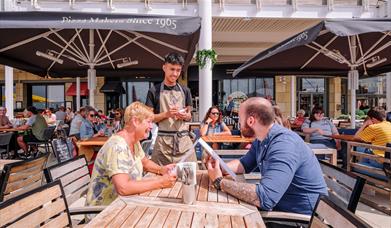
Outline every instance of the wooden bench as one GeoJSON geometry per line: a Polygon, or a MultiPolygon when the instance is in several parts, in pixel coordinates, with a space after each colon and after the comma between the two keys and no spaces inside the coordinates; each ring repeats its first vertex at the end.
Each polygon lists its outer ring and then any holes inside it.
{"type": "Polygon", "coordinates": [[[379,196],[385,196],[385,202],[382,203],[383,199],[377,202],[374,199],[375,197],[364,194],[360,201],[368,205],[384,212],[391,215],[391,184],[390,177],[386,175],[385,171],[384,169],[368,166],[359,163],[365,158],[380,163],[382,163],[385,167],[389,167],[391,162],[390,158],[388,158],[372,154],[362,153],[364,152],[359,152],[354,148],[357,147],[367,148],[373,150],[375,149],[384,151],[387,153],[391,153],[391,148],[389,147],[377,146],[369,144],[364,143],[352,142],[348,142],[348,151],[347,158],[348,162],[347,166],[347,170],[354,173],[359,176],[366,179],[367,183],[364,188],[364,193],[367,191],[371,191],[379,196]],[[383,178],[379,178],[379,175],[385,177],[383,178]]]}
{"type": "Polygon", "coordinates": [[[373,227],[368,224],[349,211],[345,209],[338,206],[325,196],[321,196],[318,201],[313,214],[310,221],[309,227],[312,228],[343,227],[344,228],[366,228],[373,227]]]}
{"type": "Polygon", "coordinates": [[[45,154],[33,159],[5,164],[2,172],[0,175],[0,202],[14,197],[33,189],[41,186],[43,177],[43,170],[47,160],[49,154],[45,154]]]}
{"type": "Polygon", "coordinates": [[[57,181],[52,183],[42,186],[10,199],[4,202],[0,203],[0,212],[1,216],[0,223],[0,227],[38,227],[42,226],[47,227],[72,227],[68,209],[60,181],[57,181]]]}

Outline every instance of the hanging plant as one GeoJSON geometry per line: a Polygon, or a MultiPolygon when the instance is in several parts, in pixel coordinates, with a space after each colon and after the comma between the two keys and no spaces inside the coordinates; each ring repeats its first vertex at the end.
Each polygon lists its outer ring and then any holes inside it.
{"type": "Polygon", "coordinates": [[[210,59],[212,64],[212,69],[217,60],[217,55],[214,49],[205,49],[197,51],[196,56],[196,62],[198,66],[202,69],[205,67],[207,59],[210,59]]]}

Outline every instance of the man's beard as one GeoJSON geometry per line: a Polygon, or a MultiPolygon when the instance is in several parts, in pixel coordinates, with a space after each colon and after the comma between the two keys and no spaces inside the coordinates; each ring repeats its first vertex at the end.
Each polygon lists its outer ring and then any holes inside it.
{"type": "Polygon", "coordinates": [[[246,121],[243,127],[241,127],[241,134],[245,137],[254,137],[255,133],[253,129],[247,124],[247,123],[246,121]]]}

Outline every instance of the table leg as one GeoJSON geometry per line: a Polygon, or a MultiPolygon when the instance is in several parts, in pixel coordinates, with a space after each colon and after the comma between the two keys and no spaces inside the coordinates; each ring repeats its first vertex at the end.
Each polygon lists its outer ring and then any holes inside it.
{"type": "Polygon", "coordinates": [[[86,146],[78,145],[79,149],[79,155],[83,155],[84,154],[87,160],[87,162],[90,162],[94,154],[94,150],[92,146],[86,146]]]}

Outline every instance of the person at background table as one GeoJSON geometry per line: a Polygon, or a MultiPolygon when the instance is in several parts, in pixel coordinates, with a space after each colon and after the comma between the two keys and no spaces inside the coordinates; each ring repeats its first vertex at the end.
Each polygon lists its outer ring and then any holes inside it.
{"type": "Polygon", "coordinates": [[[97,114],[94,109],[90,109],[87,114],[86,118],[84,119],[83,120],[80,129],[80,139],[82,140],[86,140],[91,138],[94,137],[104,136],[104,131],[103,126],[104,126],[102,122],[98,117],[97,119],[97,114]]]}
{"type": "Polygon", "coordinates": [[[140,140],[146,139],[148,136],[152,127],[154,115],[151,108],[139,102],[134,102],[126,108],[124,116],[125,125],[123,129],[115,135],[111,136],[99,151],[96,159],[88,189],[86,205],[90,206],[103,205],[108,205],[117,198],[118,195],[123,196],[133,195],[157,189],[172,187],[176,181],[176,174],[170,172],[175,166],[173,163],[165,166],[160,166],[145,157],[144,152],[140,144],[140,140]],[[143,172],[150,172],[158,174],[158,176],[148,178],[143,176],[143,172]]]}
{"type": "Polygon", "coordinates": [[[327,195],[327,189],[319,163],[312,151],[300,137],[295,133],[274,122],[275,118],[275,114],[272,105],[268,100],[258,97],[252,97],[241,104],[239,112],[239,118],[242,135],[246,137],[257,137],[247,154],[238,160],[233,160],[227,164],[232,171],[238,174],[251,172],[258,167],[260,171],[261,177],[259,184],[242,183],[223,178],[219,163],[208,157],[207,162],[208,174],[213,183],[216,188],[267,211],[273,210],[311,215],[317,201],[319,195],[327,195]]]}
{"type": "Polygon", "coordinates": [[[6,115],[7,110],[6,109],[5,107],[0,106],[0,129],[12,128],[13,126],[9,119],[6,115]]]}
{"type": "MultiPolygon", "coordinates": [[[[369,110],[367,114],[367,118],[363,124],[360,128],[356,133],[354,137],[357,139],[379,146],[386,146],[386,144],[391,142],[391,123],[385,120],[386,114],[384,108],[380,107],[376,107],[369,110]]],[[[357,152],[358,151],[364,152],[370,154],[375,154],[384,157],[385,155],[384,151],[378,150],[370,150],[361,148],[357,148],[357,152]]],[[[383,164],[369,159],[364,159],[363,163],[364,162],[373,167],[383,168],[383,164]]]]}
{"type": "Polygon", "coordinates": [[[57,121],[63,121],[64,124],[67,116],[67,113],[65,112],[65,108],[64,106],[60,106],[58,110],[58,111],[55,112],[56,120],[57,121]]]}
{"type": "Polygon", "coordinates": [[[43,113],[43,117],[44,117],[48,125],[55,125],[56,123],[56,115],[52,113],[52,110],[48,108],[49,109],[45,109],[43,113]]]}
{"type": "Polygon", "coordinates": [[[72,120],[70,125],[70,129],[69,136],[73,136],[77,138],[76,139],[80,140],[80,131],[81,125],[83,121],[86,117],[87,113],[87,109],[85,107],[81,107],[79,111],[72,120]]]}
{"type": "Polygon", "coordinates": [[[26,154],[27,154],[28,150],[26,142],[32,142],[43,141],[44,139],[44,132],[48,125],[45,119],[37,110],[34,106],[31,106],[27,108],[27,115],[29,118],[26,124],[19,127],[17,129],[22,131],[26,131],[31,128],[31,131],[28,131],[28,133],[24,135],[21,135],[17,137],[17,142],[19,146],[24,152],[26,154]]]}
{"type": "MultiPolygon", "coordinates": [[[[324,117],[324,111],[322,107],[317,106],[313,108],[309,119],[304,121],[303,125],[301,127],[302,131],[307,134],[310,134],[310,143],[318,144],[322,144],[330,148],[340,150],[341,148],[340,140],[335,140],[325,136],[328,135],[339,135],[338,131],[334,124],[329,120],[324,117]]],[[[318,158],[322,159],[326,156],[318,156],[318,158]]]]}
{"type": "Polygon", "coordinates": [[[283,117],[282,113],[279,107],[280,106],[274,105],[273,104],[273,108],[275,113],[275,123],[279,124],[279,125],[283,126],[288,129],[291,129],[291,127],[290,123],[288,119],[283,117]]]}
{"type": "Polygon", "coordinates": [[[228,96],[227,99],[227,103],[224,109],[225,112],[224,113],[225,116],[230,116],[228,117],[232,116],[232,112],[235,105],[235,103],[232,97],[233,96],[228,96]]]}
{"type": "Polygon", "coordinates": [[[115,108],[114,115],[113,126],[113,130],[114,132],[118,132],[118,131],[122,130],[122,129],[124,125],[123,110],[121,108],[117,108],[116,110],[115,108]]]}
{"type": "Polygon", "coordinates": [[[75,116],[75,115],[71,108],[69,107],[67,107],[65,113],[66,111],[66,116],[65,123],[70,124],[75,116]]]}
{"type": "Polygon", "coordinates": [[[296,117],[293,122],[293,124],[296,128],[297,127],[301,128],[302,125],[306,119],[305,116],[305,110],[301,109],[298,111],[297,112],[296,117]]]}
{"type": "Polygon", "coordinates": [[[166,56],[163,66],[164,75],[164,81],[150,88],[147,95],[146,105],[154,109],[154,122],[156,122],[158,126],[158,133],[151,159],[156,163],[165,165],[171,163],[180,161],[191,152],[186,161],[196,161],[196,157],[188,128],[188,126],[184,123],[191,120],[192,100],[191,92],[188,88],[177,83],[177,80],[181,74],[184,61],[183,57],[177,53],[171,53],[166,56]]]}
{"type": "MultiPolygon", "coordinates": [[[[218,107],[217,106],[213,106],[208,109],[208,110],[201,124],[200,128],[200,132],[201,136],[214,135],[231,135],[231,131],[230,130],[222,120],[222,114],[218,107]]],[[[219,149],[219,145],[217,143],[213,143],[212,145],[213,149],[219,149]]]]}
{"type": "Polygon", "coordinates": [[[98,114],[100,118],[104,121],[108,120],[108,117],[104,114],[102,110],[98,110],[98,114]]]}

